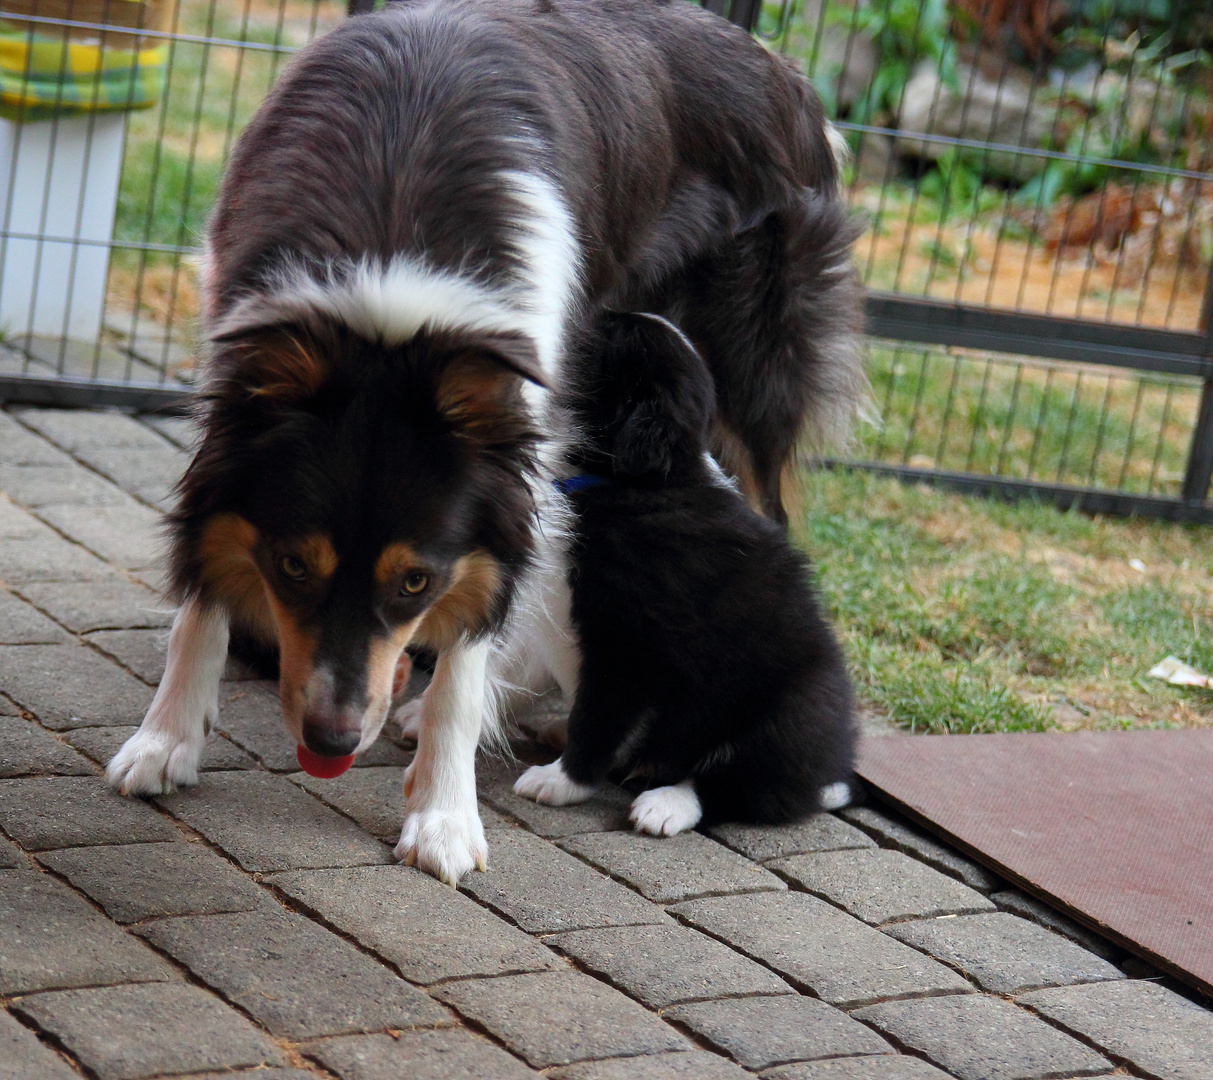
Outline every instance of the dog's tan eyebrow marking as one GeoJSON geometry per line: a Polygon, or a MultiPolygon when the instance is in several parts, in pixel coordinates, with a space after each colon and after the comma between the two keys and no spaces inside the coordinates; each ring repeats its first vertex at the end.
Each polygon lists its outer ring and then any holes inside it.
{"type": "Polygon", "coordinates": [[[323,578],[331,577],[338,567],[339,559],[330,539],[322,534],[312,534],[293,544],[288,546],[306,565],[310,573],[323,578]]]}
{"type": "Polygon", "coordinates": [[[254,554],[260,535],[256,527],[235,513],[223,513],[212,517],[204,527],[198,545],[200,576],[206,591],[215,597],[221,597],[234,613],[264,637],[273,638],[274,624],[267,602],[266,591],[254,554]]]}
{"type": "Polygon", "coordinates": [[[396,542],[385,547],[377,559],[374,570],[375,581],[382,586],[388,586],[404,573],[419,566],[422,561],[411,546],[402,542],[396,542]]]}
{"type": "Polygon", "coordinates": [[[466,632],[476,633],[488,624],[502,580],[501,569],[496,559],[487,551],[479,549],[457,559],[453,569],[451,585],[426,615],[417,635],[418,641],[441,650],[451,647],[466,632]]]}

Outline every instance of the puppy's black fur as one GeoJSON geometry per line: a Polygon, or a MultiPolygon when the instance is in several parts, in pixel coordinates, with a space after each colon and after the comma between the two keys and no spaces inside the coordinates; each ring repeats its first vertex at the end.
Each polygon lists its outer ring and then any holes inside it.
{"type": "Polygon", "coordinates": [[[572,492],[578,515],[572,557],[572,614],[581,644],[581,675],[562,762],[569,779],[593,785],[612,772],[641,779],[646,789],[692,779],[707,821],[788,822],[820,809],[822,788],[851,777],[855,741],[851,690],[840,648],[819,609],[806,563],[777,524],[753,512],[706,455],[716,396],[712,378],[701,357],[672,325],[650,315],[607,315],[577,380],[572,406],[583,433],[573,459],[574,471],[606,481],[572,492]]]}

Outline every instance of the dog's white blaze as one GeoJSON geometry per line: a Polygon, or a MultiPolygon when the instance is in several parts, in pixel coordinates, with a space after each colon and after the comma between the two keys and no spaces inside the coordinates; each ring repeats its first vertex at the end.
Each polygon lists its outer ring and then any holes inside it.
{"type": "Polygon", "coordinates": [[[526,318],[509,303],[509,297],[464,275],[435,268],[416,258],[401,256],[384,265],[374,260],[364,260],[351,267],[330,266],[326,275],[319,279],[297,264],[285,263],[272,278],[268,291],[244,297],[210,328],[210,337],[232,336],[291,319],[308,319],[319,313],[341,322],[368,339],[395,345],[409,341],[424,327],[436,330],[458,330],[512,333],[526,331],[526,318]]]}
{"type": "Polygon", "coordinates": [[[197,599],[190,599],[179,609],[170,634],[165,673],[139,730],[128,739],[107,766],[106,780],[125,795],[168,793],[177,786],[197,783],[197,767],[209,725],[218,718],[218,689],[227,653],[229,632],[227,614],[218,609],[204,607],[197,599]]]}
{"type": "Polygon", "coordinates": [[[637,831],[657,836],[671,836],[694,827],[702,819],[702,806],[690,778],[678,784],[651,789],[643,792],[633,801],[629,816],[637,831]]]}
{"type": "Polygon", "coordinates": [[[561,758],[549,764],[532,766],[518,778],[514,785],[514,791],[518,794],[544,804],[556,806],[570,805],[584,802],[592,796],[595,790],[593,786],[582,784],[570,778],[564,770],[561,758]]]}
{"type": "MultiPolygon", "coordinates": [[[[263,291],[242,298],[209,328],[211,338],[239,335],[278,322],[324,315],[341,322],[367,339],[391,345],[405,344],[423,330],[519,333],[533,340],[547,382],[558,382],[565,326],[579,292],[580,252],[571,215],[554,183],[540,175],[510,170],[500,175],[508,197],[518,207],[512,221],[521,267],[515,281],[497,287],[476,279],[472,274],[434,267],[420,257],[400,255],[385,264],[366,258],[351,266],[332,262],[321,275],[295,262],[285,261],[263,291]]],[[[526,392],[532,405],[543,400],[542,389],[528,382],[526,392]]]]}
{"type": "Polygon", "coordinates": [[[516,222],[515,244],[522,256],[524,282],[515,301],[528,320],[524,330],[535,343],[548,383],[557,381],[564,340],[564,328],[579,291],[581,250],[576,238],[573,219],[557,187],[543,175],[508,170],[502,176],[514,200],[522,207],[523,213],[516,222]]]}

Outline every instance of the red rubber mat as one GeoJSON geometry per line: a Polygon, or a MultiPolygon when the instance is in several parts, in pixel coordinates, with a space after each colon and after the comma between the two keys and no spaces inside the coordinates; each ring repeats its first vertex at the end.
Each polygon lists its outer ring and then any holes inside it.
{"type": "Polygon", "coordinates": [[[1152,730],[1148,731],[950,736],[869,737],[861,745],[858,772],[888,801],[1000,875],[1205,993],[1213,993],[1213,730],[1152,730]]]}

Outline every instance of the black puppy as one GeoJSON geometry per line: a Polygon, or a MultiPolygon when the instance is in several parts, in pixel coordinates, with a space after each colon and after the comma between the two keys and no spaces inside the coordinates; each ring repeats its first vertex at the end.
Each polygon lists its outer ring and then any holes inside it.
{"type": "Polygon", "coordinates": [[[585,800],[609,774],[644,784],[630,811],[637,830],[670,836],[705,821],[790,822],[849,801],[855,742],[851,691],[840,647],[818,607],[805,558],[792,547],[780,526],[754,512],[707,452],[715,395],[713,380],[703,360],[677,328],[655,315],[621,314],[604,317],[576,380],[570,406],[581,433],[566,486],[577,513],[571,557],[572,623],[580,643],[580,676],[562,757],[551,765],[531,767],[515,784],[516,792],[556,806],[585,800]]]}

